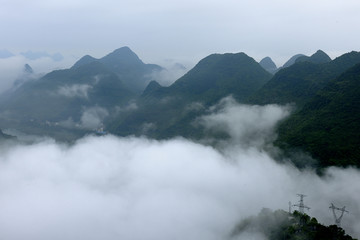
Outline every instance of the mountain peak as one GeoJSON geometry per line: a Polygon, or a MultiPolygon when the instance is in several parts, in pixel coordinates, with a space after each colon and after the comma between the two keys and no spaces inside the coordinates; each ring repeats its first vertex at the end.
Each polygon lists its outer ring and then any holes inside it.
{"type": "Polygon", "coordinates": [[[29,64],[25,64],[23,70],[24,73],[30,74],[34,73],[33,69],[32,68],[29,64]]]}
{"type": "Polygon", "coordinates": [[[89,55],[84,56],[74,64],[72,68],[77,68],[83,65],[84,65],[97,61],[99,61],[106,65],[111,67],[116,68],[120,65],[142,65],[144,64],[139,58],[129,47],[125,46],[117,49],[100,59],[97,59],[89,55]]]}
{"type": "Polygon", "coordinates": [[[316,60],[317,59],[324,62],[330,62],[331,60],[331,59],[324,51],[320,50],[319,50],[310,57],[314,60],[316,60]]]}
{"type": "Polygon", "coordinates": [[[262,59],[259,63],[264,69],[271,73],[273,73],[277,70],[277,66],[276,65],[270,57],[266,57],[262,59]]]}
{"type": "Polygon", "coordinates": [[[331,61],[331,59],[324,51],[320,50],[318,50],[318,51],[309,57],[305,56],[300,57],[295,61],[298,62],[305,62],[305,61],[317,64],[326,63],[331,61]]]}
{"type": "Polygon", "coordinates": [[[73,65],[72,68],[74,69],[87,64],[97,61],[97,59],[89,55],[86,55],[84,56],[73,65]]]}
{"type": "Polygon", "coordinates": [[[148,95],[153,92],[162,87],[157,81],[154,80],[150,82],[147,86],[142,95],[144,95],[142,96],[148,95]]]}
{"type": "Polygon", "coordinates": [[[112,53],[121,53],[119,54],[124,53],[131,53],[135,54],[134,53],[128,46],[123,46],[125,47],[121,47],[119,48],[114,50],[112,53]]]}
{"type": "Polygon", "coordinates": [[[236,99],[243,100],[260,88],[266,82],[271,78],[271,74],[261,67],[255,60],[244,53],[239,53],[211,54],[203,59],[192,69],[168,88],[179,92],[189,94],[193,99],[197,99],[201,96],[211,99],[212,103],[216,102],[226,94],[227,95],[233,94],[236,99]]]}
{"type": "Polygon", "coordinates": [[[144,64],[139,58],[129,47],[125,46],[117,49],[112,52],[101,59],[102,62],[112,64],[116,63],[117,64],[144,64]]]}
{"type": "Polygon", "coordinates": [[[237,53],[231,53],[217,54],[219,53],[212,54],[202,59],[197,65],[201,66],[205,64],[208,65],[210,64],[216,66],[214,65],[220,64],[224,62],[228,62],[230,63],[233,61],[242,61],[247,63],[252,62],[254,62],[254,59],[250,57],[246,54],[244,52],[241,52],[237,53]]]}

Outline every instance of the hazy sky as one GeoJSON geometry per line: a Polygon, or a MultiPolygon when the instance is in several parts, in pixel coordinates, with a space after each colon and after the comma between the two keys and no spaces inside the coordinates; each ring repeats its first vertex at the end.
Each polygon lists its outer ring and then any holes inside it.
{"type": "Polygon", "coordinates": [[[0,18],[1,40],[0,49],[7,49],[16,53],[29,50],[55,52],[73,55],[77,57],[87,54],[100,57],[115,49],[127,45],[146,62],[159,62],[165,59],[187,60],[195,62],[212,53],[235,52],[244,52],[258,60],[266,56],[272,57],[278,65],[283,63],[291,56],[298,53],[310,54],[319,49],[326,51],[332,57],[353,50],[359,50],[360,34],[356,26],[360,21],[360,0],[319,0],[315,1],[305,0],[189,0],[101,0],[1,0],[0,18]]]}

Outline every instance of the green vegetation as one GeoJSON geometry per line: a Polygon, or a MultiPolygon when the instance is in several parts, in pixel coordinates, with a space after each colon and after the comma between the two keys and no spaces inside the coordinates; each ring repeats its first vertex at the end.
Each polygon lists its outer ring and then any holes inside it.
{"type": "Polygon", "coordinates": [[[242,102],[257,90],[261,88],[272,76],[261,67],[255,60],[243,53],[239,53],[235,54],[214,54],[207,57],[202,60],[191,70],[168,88],[168,94],[184,95],[188,100],[189,98],[193,101],[203,101],[210,104],[216,103],[218,101],[222,98],[231,94],[239,101],[242,102]]]}
{"type": "Polygon", "coordinates": [[[298,112],[293,115],[279,127],[279,138],[277,144],[285,149],[296,148],[300,148],[311,153],[313,157],[319,160],[321,167],[329,166],[333,165],[338,166],[347,166],[349,165],[360,166],[360,139],[358,131],[360,127],[360,64],[349,70],[336,79],[332,81],[325,87],[310,101],[298,112]]]}
{"type": "Polygon", "coordinates": [[[278,210],[274,212],[268,209],[263,209],[258,216],[245,219],[236,227],[232,235],[235,236],[239,235],[245,232],[248,233],[257,233],[263,235],[270,240],[288,239],[289,240],[327,240],[331,239],[336,240],[352,240],[353,238],[345,233],[343,229],[335,225],[325,226],[319,223],[316,218],[312,218],[306,214],[302,214],[296,211],[292,215],[282,210],[278,210]]]}
{"type": "Polygon", "coordinates": [[[248,103],[253,104],[268,104],[272,103],[279,104],[295,103],[299,109],[300,108],[315,96],[317,92],[323,88],[332,80],[351,67],[360,62],[360,53],[356,52],[352,52],[343,55],[330,62],[319,64],[312,63],[307,61],[302,62],[298,62],[291,66],[283,69],[276,73],[273,78],[269,81],[259,90],[247,100],[248,103]]]}
{"type": "Polygon", "coordinates": [[[138,135],[145,134],[148,136],[156,138],[168,138],[176,136],[181,136],[193,138],[197,138],[204,134],[202,129],[195,128],[192,124],[196,117],[204,113],[206,108],[216,103],[221,99],[232,94],[238,101],[242,102],[262,86],[271,78],[271,74],[265,70],[253,59],[242,53],[237,54],[214,54],[207,57],[200,61],[195,67],[169,87],[162,87],[152,81],[138,101],[138,110],[127,115],[123,115],[116,121],[111,126],[112,131],[120,135],[136,134],[138,135]]]}
{"type": "MultiPolygon", "coordinates": [[[[203,59],[192,69],[169,87],[163,87],[150,78],[151,72],[162,70],[158,65],[145,64],[129,48],[125,47],[116,50],[102,58],[96,59],[87,55],[81,59],[70,69],[54,71],[39,79],[26,81],[10,92],[0,97],[0,124],[2,128],[15,128],[27,133],[52,136],[64,140],[80,138],[94,129],[81,127],[85,111],[92,108],[98,109],[103,116],[93,116],[100,126],[104,126],[108,132],[122,136],[133,135],[145,135],[159,140],[179,136],[195,139],[207,137],[209,133],[194,123],[199,116],[206,114],[209,108],[225,97],[232,95],[239,103],[260,104],[283,104],[294,103],[296,110],[290,117],[279,126],[279,137],[276,144],[288,153],[295,151],[306,151],[320,161],[318,167],[360,165],[360,137],[356,130],[360,128],[360,109],[359,70],[360,52],[350,52],[332,60],[321,50],[309,57],[297,54],[286,64],[290,67],[283,68],[273,76],[252,58],[243,53],[231,54],[213,54],[203,59]]],[[[261,63],[271,67],[276,67],[268,57],[261,63]]],[[[308,165],[309,161],[295,163],[301,166],[308,165]]],[[[222,135],[209,137],[228,137],[222,135]]]]}

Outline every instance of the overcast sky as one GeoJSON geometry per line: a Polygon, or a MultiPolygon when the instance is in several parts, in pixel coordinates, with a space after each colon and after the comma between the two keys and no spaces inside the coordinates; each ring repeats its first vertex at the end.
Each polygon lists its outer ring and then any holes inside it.
{"type": "Polygon", "coordinates": [[[272,57],[278,65],[283,63],[291,56],[298,53],[311,54],[320,48],[333,57],[352,50],[359,50],[360,34],[357,26],[360,22],[360,0],[221,0],[101,0],[0,0],[0,26],[1,32],[0,49],[6,49],[17,54],[26,50],[56,52],[77,57],[87,54],[100,57],[119,47],[128,46],[146,63],[158,63],[166,59],[195,62],[212,53],[244,52],[258,60],[266,56],[272,57]]]}

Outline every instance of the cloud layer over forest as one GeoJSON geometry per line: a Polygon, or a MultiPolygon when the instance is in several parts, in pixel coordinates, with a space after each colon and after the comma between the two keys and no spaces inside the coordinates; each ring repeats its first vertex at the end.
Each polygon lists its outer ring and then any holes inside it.
{"type": "Polygon", "coordinates": [[[322,223],[333,224],[332,214],[328,208],[331,202],[340,206],[346,205],[350,212],[343,219],[343,227],[355,237],[360,237],[360,205],[358,201],[360,194],[360,186],[355,183],[360,181],[360,171],[351,168],[345,169],[331,168],[326,170],[324,176],[320,177],[310,170],[301,171],[289,165],[283,165],[274,161],[266,151],[258,144],[251,146],[243,140],[242,134],[247,134],[252,130],[265,133],[256,135],[262,138],[272,134],[277,121],[288,114],[289,108],[274,105],[261,107],[239,105],[232,101],[228,101],[206,119],[207,128],[221,126],[227,131],[235,133],[232,140],[220,150],[181,138],[164,141],[159,141],[136,137],[121,138],[109,135],[101,137],[90,136],[82,139],[71,145],[60,144],[50,140],[43,140],[34,144],[4,143],[0,146],[0,239],[27,239],[32,240],[59,239],[105,239],[109,240],[116,239],[227,239],[238,222],[249,216],[258,214],[263,207],[287,210],[289,201],[298,202],[296,193],[307,193],[306,204],[311,207],[310,214],[315,217],[322,223]],[[246,128],[237,125],[247,123],[246,128]]]}

